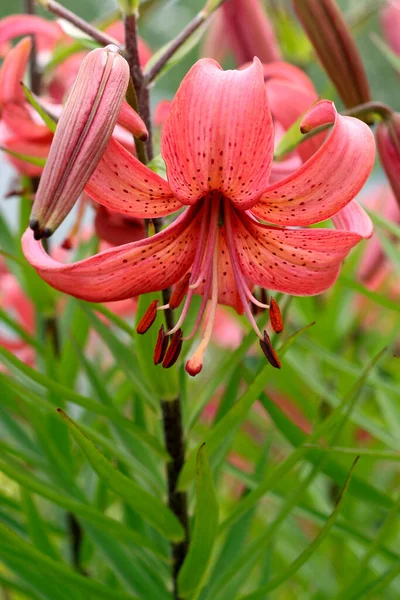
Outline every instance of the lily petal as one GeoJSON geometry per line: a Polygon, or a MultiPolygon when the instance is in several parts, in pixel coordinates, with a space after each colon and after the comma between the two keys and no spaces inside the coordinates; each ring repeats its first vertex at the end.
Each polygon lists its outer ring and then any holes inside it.
{"type": "Polygon", "coordinates": [[[32,45],[31,39],[27,37],[19,42],[6,56],[0,70],[0,108],[4,109],[7,104],[20,103],[25,103],[25,99],[19,82],[23,79],[29,58],[32,45]]]}
{"type": "Polygon", "coordinates": [[[267,84],[271,80],[276,80],[276,79],[289,82],[304,90],[308,90],[310,94],[317,95],[314,85],[310,78],[299,68],[289,63],[281,61],[275,61],[267,64],[263,64],[264,79],[267,84]]]}
{"type": "Polygon", "coordinates": [[[0,20],[0,46],[5,43],[17,37],[29,35],[36,35],[38,43],[40,49],[53,46],[64,34],[59,24],[55,21],[49,21],[36,15],[11,15],[0,20]]]}
{"type": "Polygon", "coordinates": [[[273,146],[273,129],[263,77],[262,65],[256,57],[251,66],[240,71],[223,71],[217,63],[210,59],[202,59],[194,65],[184,79],[174,99],[162,132],[161,151],[167,166],[168,181],[176,197],[184,204],[193,204],[211,190],[219,191],[242,209],[249,208],[260,198],[271,169],[273,146]]]}
{"type": "Polygon", "coordinates": [[[132,109],[128,103],[124,100],[121,107],[117,120],[118,123],[127,129],[136,137],[145,142],[148,138],[148,132],[145,124],[141,118],[136,111],[132,109]]]}
{"type": "Polygon", "coordinates": [[[332,220],[337,230],[349,231],[358,234],[363,238],[367,239],[371,237],[373,233],[373,224],[369,216],[359,203],[355,200],[352,200],[349,204],[333,217],[332,220]]]}
{"type": "Polygon", "coordinates": [[[125,299],[141,294],[166,288],[177,282],[188,270],[194,259],[199,235],[199,230],[196,217],[201,207],[197,206],[186,210],[173,224],[153,237],[112,248],[87,259],[71,264],[62,264],[47,255],[41,243],[34,240],[33,231],[27,230],[22,239],[22,248],[27,259],[43,279],[56,289],[85,300],[96,302],[106,302],[125,299]]]}
{"type": "Polygon", "coordinates": [[[303,121],[307,131],[315,127],[334,122],[332,130],[322,145],[300,169],[284,180],[266,189],[260,202],[251,208],[256,216],[273,224],[289,226],[302,226],[320,222],[334,215],[347,205],[363,187],[373,167],[375,156],[375,146],[374,137],[368,126],[358,119],[342,116],[337,113],[333,103],[329,101],[321,101],[310,110],[303,121]]]}
{"type": "MultiPolygon", "coordinates": [[[[223,305],[230,306],[236,309],[236,310],[240,315],[243,311],[243,307],[238,293],[237,286],[234,276],[229,252],[227,247],[225,225],[219,228],[218,257],[218,304],[223,305]]],[[[195,292],[203,296],[204,286],[202,283],[195,292]]]]}
{"type": "Polygon", "coordinates": [[[239,216],[236,214],[233,219],[234,235],[238,260],[242,271],[246,277],[256,285],[290,294],[303,296],[319,294],[329,288],[337,279],[342,261],[353,247],[362,239],[357,233],[324,229],[279,229],[260,224],[246,215],[239,216]]]}
{"type": "MultiPolygon", "coordinates": [[[[50,144],[50,142],[42,141],[44,142],[27,140],[19,136],[14,136],[3,141],[3,146],[5,150],[9,150],[16,153],[32,157],[46,159],[48,155],[50,144]]],[[[39,177],[43,171],[43,167],[25,161],[12,155],[8,154],[7,159],[10,163],[14,165],[18,172],[29,177],[39,177]]]]}
{"type": "Polygon", "coordinates": [[[85,188],[86,193],[95,201],[112,210],[131,217],[144,218],[151,218],[168,215],[183,207],[181,203],[175,199],[167,182],[143,164],[115,140],[111,139],[94,173],[85,188]]]}

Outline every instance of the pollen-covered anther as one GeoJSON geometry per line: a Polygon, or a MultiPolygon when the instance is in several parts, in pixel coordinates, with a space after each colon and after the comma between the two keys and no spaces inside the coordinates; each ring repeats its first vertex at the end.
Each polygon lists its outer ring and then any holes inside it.
{"type": "Polygon", "coordinates": [[[264,339],[260,340],[260,345],[269,363],[275,368],[281,369],[281,363],[275,351],[272,346],[271,341],[266,331],[264,331],[264,339]]]}
{"type": "Polygon", "coordinates": [[[183,340],[182,339],[182,330],[178,329],[173,335],[167,350],[166,351],[164,358],[161,365],[165,368],[170,368],[175,364],[179,357],[182,347],[183,340]]]}
{"type": "Polygon", "coordinates": [[[156,319],[157,313],[158,300],[154,300],[149,306],[140,320],[136,328],[137,334],[143,334],[147,332],[156,319]]]}
{"type": "Polygon", "coordinates": [[[162,325],[159,331],[154,351],[153,360],[155,365],[161,364],[165,356],[168,345],[168,338],[165,334],[164,325],[162,325]]]}
{"type": "Polygon", "coordinates": [[[181,303],[187,293],[189,288],[189,284],[191,273],[187,273],[173,288],[169,302],[169,307],[172,309],[176,309],[181,303]]]}
{"type": "Polygon", "coordinates": [[[269,312],[271,325],[273,329],[277,333],[281,333],[284,328],[282,316],[279,306],[275,300],[271,297],[269,312]]]}

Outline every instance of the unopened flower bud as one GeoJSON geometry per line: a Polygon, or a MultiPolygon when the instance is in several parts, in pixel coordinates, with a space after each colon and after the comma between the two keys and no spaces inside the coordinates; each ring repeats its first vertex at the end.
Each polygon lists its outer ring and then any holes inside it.
{"type": "Polygon", "coordinates": [[[378,152],[382,166],[388,178],[397,201],[400,207],[400,113],[393,113],[390,118],[382,121],[378,126],[376,132],[376,137],[378,152]]]}
{"type": "Polygon", "coordinates": [[[58,123],[55,135],[37,192],[31,215],[30,226],[34,231],[36,239],[50,236],[61,223],[70,211],[96,168],[99,161],[106,148],[118,118],[129,80],[129,67],[125,59],[119,55],[117,46],[110,45],[104,48],[94,50],[85,57],[58,123]]]}
{"type": "Polygon", "coordinates": [[[350,108],[370,101],[370,92],[365,70],[354,40],[335,0],[292,0],[297,14],[321,62],[329,77],[335,86],[346,107],[350,108]]]}

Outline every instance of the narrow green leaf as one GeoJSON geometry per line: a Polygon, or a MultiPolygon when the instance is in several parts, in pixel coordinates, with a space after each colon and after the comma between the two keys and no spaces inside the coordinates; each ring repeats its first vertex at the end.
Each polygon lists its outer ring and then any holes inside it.
{"type": "MultiPolygon", "coordinates": [[[[271,365],[266,365],[255,379],[241,399],[235,404],[205,437],[204,441],[207,446],[207,452],[210,457],[216,452],[226,435],[230,435],[245,419],[251,407],[267,383],[271,372],[271,365]]],[[[197,452],[198,448],[191,452],[181,472],[178,486],[180,490],[184,490],[191,482],[195,473],[197,452]]]]}
{"type": "Polygon", "coordinates": [[[385,58],[396,71],[400,73],[400,57],[392,51],[390,47],[378,36],[374,33],[371,33],[370,37],[375,45],[380,51],[385,58]]]}
{"type": "Polygon", "coordinates": [[[40,167],[44,167],[46,162],[45,158],[31,156],[8,149],[4,147],[0,147],[0,150],[12,156],[30,164],[32,164],[40,167]]]}
{"type": "MultiPolygon", "coordinates": [[[[65,386],[54,381],[42,373],[38,372],[21,361],[10,352],[4,348],[0,346],[0,355],[5,359],[5,363],[15,367],[16,370],[26,377],[62,398],[72,403],[82,407],[93,413],[107,417],[112,421],[120,425],[137,433],[138,428],[134,423],[121,415],[114,409],[105,406],[87,397],[77,393],[65,386]]],[[[153,449],[158,447],[157,451],[165,457],[165,452],[159,446],[154,437],[152,444],[153,449]]],[[[143,436],[142,441],[146,439],[149,444],[148,436],[143,436]]],[[[0,373],[0,379],[5,376],[0,373]]],[[[15,385],[10,380],[10,386],[15,385]]]]}
{"type": "Polygon", "coordinates": [[[80,303],[81,308],[86,314],[92,326],[97,332],[102,340],[108,347],[114,358],[117,364],[124,372],[128,378],[134,385],[138,393],[157,411],[159,410],[159,403],[145,382],[145,380],[139,373],[137,361],[135,361],[132,349],[125,346],[107,325],[102,322],[93,312],[90,308],[83,303],[80,303]]]}
{"type": "Polygon", "coordinates": [[[27,86],[22,82],[20,82],[21,87],[24,94],[28,102],[35,110],[42,119],[52,133],[55,133],[57,124],[56,122],[45,109],[27,86]]]}
{"type": "Polygon", "coordinates": [[[22,500],[26,517],[28,531],[32,541],[38,550],[39,550],[50,557],[56,560],[60,558],[49,538],[45,523],[40,515],[34,502],[30,495],[26,490],[22,490],[22,500]]]}
{"type": "MultiPolygon", "coordinates": [[[[311,435],[307,437],[302,444],[298,446],[296,450],[283,461],[267,474],[263,480],[259,482],[257,488],[253,490],[236,505],[232,512],[221,525],[219,529],[224,530],[229,526],[241,515],[249,510],[265,495],[267,491],[271,490],[282,477],[292,469],[294,465],[305,456],[306,452],[310,450],[305,447],[304,443],[312,443],[318,440],[324,435],[341,419],[345,418],[345,410],[352,405],[374,366],[386,350],[385,348],[377,354],[367,366],[359,378],[348,393],[343,398],[338,406],[334,408],[330,415],[316,427],[311,435]]],[[[385,502],[384,506],[391,506],[390,498],[376,490],[375,497],[378,502],[385,502]]],[[[265,397],[261,394],[261,398],[265,397]]]]}
{"type": "Polygon", "coordinates": [[[218,505],[212,475],[207,457],[205,444],[202,445],[197,454],[196,469],[196,508],[194,529],[187,556],[179,573],[178,582],[179,593],[183,598],[200,591],[204,584],[206,575],[218,529],[218,505]]]}
{"type": "Polygon", "coordinates": [[[178,541],[184,538],[184,534],[183,527],[175,516],[163,503],[160,499],[152,495],[138,485],[120,472],[102,455],[88,438],[68,416],[59,409],[58,410],[64,419],[71,433],[85,455],[94,470],[101,479],[118,495],[123,499],[148,522],[169,539],[178,541]]]}
{"type": "Polygon", "coordinates": [[[241,600],[264,600],[266,594],[275,589],[282,583],[294,575],[307,561],[314,553],[329,534],[339,515],[342,504],[350,483],[352,474],[359,457],[357,457],[354,462],[348,475],[343,489],[334,510],[325,525],[317,536],[309,546],[280,574],[271,579],[267,584],[255,592],[241,597],[241,600]]]}
{"type": "Polygon", "coordinates": [[[55,491],[47,484],[41,482],[38,478],[31,475],[19,468],[14,467],[7,462],[0,460],[0,471],[29,491],[38,495],[94,525],[99,529],[113,535],[118,539],[128,544],[132,550],[140,551],[144,549],[149,550],[166,562],[166,557],[148,536],[143,535],[134,531],[130,528],[116,520],[105,515],[95,508],[64,496],[55,491]]]}
{"type": "Polygon", "coordinates": [[[106,600],[139,600],[130,594],[109,588],[94,579],[88,578],[78,574],[65,565],[54,560],[45,555],[23,540],[10,530],[0,523],[0,538],[2,542],[0,545],[0,555],[11,555],[22,561],[26,561],[30,564],[34,563],[37,570],[46,573],[57,575],[60,583],[65,582],[73,585],[83,592],[85,591],[89,594],[97,594],[96,598],[103,598],[106,600]]]}

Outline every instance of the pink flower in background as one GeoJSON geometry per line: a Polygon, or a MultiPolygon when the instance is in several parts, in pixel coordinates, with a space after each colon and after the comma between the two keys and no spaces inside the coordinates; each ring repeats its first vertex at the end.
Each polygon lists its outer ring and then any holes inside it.
{"type": "MultiPolygon", "coordinates": [[[[390,265],[388,261],[377,236],[375,234],[371,239],[363,255],[359,268],[359,277],[363,284],[370,289],[376,289],[382,281],[388,274],[390,270],[390,265]]],[[[382,185],[371,190],[362,197],[363,205],[367,208],[373,210],[391,222],[400,224],[400,210],[395,198],[388,185],[382,185]]]]}
{"type": "Polygon", "coordinates": [[[203,55],[221,62],[231,50],[234,55],[238,66],[251,61],[256,56],[264,63],[280,60],[281,54],[274,31],[260,0],[226,0],[221,7],[214,15],[203,48],[203,55]]]}
{"type": "MultiPolygon", "coordinates": [[[[33,334],[35,327],[35,315],[33,305],[20,286],[15,276],[7,270],[5,263],[2,261],[0,265],[0,308],[8,312],[13,317],[20,327],[30,334],[33,334]]],[[[35,351],[28,343],[21,339],[11,335],[4,331],[3,326],[0,335],[0,345],[4,347],[24,362],[33,366],[35,359],[35,351]]]]}
{"type": "Polygon", "coordinates": [[[381,27],[386,40],[391,49],[397,54],[400,55],[400,0],[389,0],[382,9],[380,13],[381,27]]]}
{"type": "Polygon", "coordinates": [[[273,129],[261,64],[256,58],[250,67],[241,71],[224,71],[212,60],[203,59],[197,62],[184,79],[176,95],[162,134],[161,149],[167,168],[168,182],[143,165],[115,141],[111,141],[86,189],[91,197],[108,208],[135,218],[153,218],[167,215],[186,207],[172,224],[153,237],[114,248],[74,264],[62,265],[51,259],[29,231],[24,234],[23,247],[25,255],[41,276],[54,287],[75,296],[93,301],[108,301],[126,298],[186,282],[187,297],[177,325],[169,333],[175,346],[179,350],[180,328],[183,324],[194,293],[201,293],[203,300],[193,334],[199,326],[210,298],[210,308],[203,338],[186,367],[193,376],[201,370],[203,356],[211,337],[218,303],[231,305],[247,314],[265,352],[270,345],[268,336],[258,331],[249,303],[259,304],[251,292],[254,285],[297,295],[309,295],[321,293],[335,282],[345,255],[371,230],[368,219],[349,219],[343,223],[354,226],[351,230],[309,229],[303,227],[328,219],[348,205],[364,184],[372,168],[375,154],[373,136],[367,126],[359,120],[338,115],[332,103],[325,100],[316,105],[302,121],[306,130],[327,123],[334,123],[331,132],[320,148],[298,171],[276,184],[268,185],[273,155],[273,129]],[[262,224],[258,219],[267,220],[271,225],[262,224]]]}

